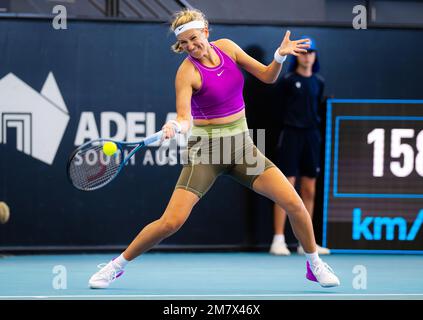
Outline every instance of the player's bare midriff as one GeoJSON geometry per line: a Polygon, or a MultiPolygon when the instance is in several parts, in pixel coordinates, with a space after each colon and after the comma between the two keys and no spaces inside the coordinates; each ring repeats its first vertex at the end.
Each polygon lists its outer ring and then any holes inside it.
{"type": "Polygon", "coordinates": [[[237,113],[231,115],[226,117],[210,119],[198,119],[194,120],[194,125],[198,126],[213,125],[225,124],[230,123],[242,118],[243,117],[245,117],[245,108],[237,113]]]}

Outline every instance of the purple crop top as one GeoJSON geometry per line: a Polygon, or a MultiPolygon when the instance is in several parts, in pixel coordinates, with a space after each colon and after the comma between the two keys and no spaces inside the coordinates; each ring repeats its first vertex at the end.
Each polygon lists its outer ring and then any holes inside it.
{"type": "Polygon", "coordinates": [[[188,58],[195,66],[200,73],[202,80],[202,87],[192,95],[191,102],[191,113],[194,119],[209,119],[225,117],[237,113],[244,109],[245,105],[243,95],[244,78],[242,73],[234,61],[215,45],[211,44],[214,49],[220,58],[220,62],[219,66],[212,68],[204,66],[196,59],[188,55],[188,58]]]}

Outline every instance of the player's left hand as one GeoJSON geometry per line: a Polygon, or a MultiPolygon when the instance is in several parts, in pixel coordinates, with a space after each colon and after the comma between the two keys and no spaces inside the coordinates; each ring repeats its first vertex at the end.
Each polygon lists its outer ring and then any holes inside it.
{"type": "Polygon", "coordinates": [[[310,39],[290,40],[290,31],[288,30],[285,35],[283,40],[279,48],[279,54],[282,56],[290,54],[295,56],[299,56],[299,55],[307,52],[307,50],[306,49],[310,47],[310,39]]]}

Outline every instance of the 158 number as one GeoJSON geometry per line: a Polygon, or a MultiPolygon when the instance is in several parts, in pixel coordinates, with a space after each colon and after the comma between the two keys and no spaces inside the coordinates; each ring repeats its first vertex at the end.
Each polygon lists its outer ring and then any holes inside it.
{"type": "MultiPolygon", "coordinates": [[[[390,169],[393,174],[398,177],[408,177],[414,170],[421,176],[423,176],[423,131],[421,131],[417,134],[416,141],[417,154],[416,155],[412,146],[400,140],[405,139],[414,138],[415,134],[415,129],[391,129],[391,143],[390,154],[391,158],[397,159],[403,157],[403,161],[397,160],[390,162],[390,169]]],[[[376,128],[367,135],[367,144],[373,144],[373,177],[384,177],[384,165],[385,133],[385,129],[381,128],[376,128]]]]}

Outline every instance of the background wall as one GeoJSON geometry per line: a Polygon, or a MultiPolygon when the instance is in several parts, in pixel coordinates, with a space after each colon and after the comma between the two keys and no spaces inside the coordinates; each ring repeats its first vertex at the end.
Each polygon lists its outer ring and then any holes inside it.
{"type": "MultiPolygon", "coordinates": [[[[116,124],[101,123],[101,112],[115,112],[124,117],[129,128],[127,112],[149,113],[145,121],[139,120],[138,125],[158,131],[170,113],[174,111],[174,75],[183,57],[172,53],[168,47],[175,41],[164,23],[85,22],[81,21],[68,21],[68,29],[59,31],[52,29],[50,20],[29,20],[8,19],[0,21],[0,111],[8,111],[7,104],[13,104],[13,95],[2,96],[1,86],[6,84],[6,77],[10,72],[27,84],[28,90],[40,92],[50,71],[54,76],[70,117],[53,163],[48,164],[16,150],[19,139],[15,130],[7,129],[8,141],[0,145],[0,199],[7,202],[12,210],[10,222],[0,226],[0,249],[63,247],[124,247],[147,223],[159,217],[164,210],[180,171],[180,165],[151,165],[146,159],[146,151],[136,157],[136,165],[125,168],[124,174],[103,190],[87,193],[74,190],[67,181],[65,170],[67,157],[74,147],[82,113],[90,112],[94,116],[98,131],[109,129],[113,135],[118,129],[116,124]]],[[[362,30],[289,26],[293,39],[305,34],[314,38],[317,43],[322,75],[326,80],[326,95],[341,98],[423,99],[422,84],[419,72],[423,67],[422,30],[402,29],[362,30]]],[[[193,211],[186,225],[175,235],[163,242],[162,248],[176,246],[190,246],[250,248],[267,248],[273,235],[271,203],[227,178],[221,178],[193,211]]],[[[246,74],[245,94],[250,128],[267,128],[266,152],[271,158],[278,131],[277,106],[273,99],[277,94],[277,85],[262,87],[246,74]]],[[[262,63],[269,63],[287,28],[281,26],[212,25],[211,40],[224,37],[232,39],[247,51],[256,45],[263,50],[262,63]]],[[[319,185],[316,213],[316,234],[320,237],[320,196],[322,191],[319,185]]],[[[154,158],[157,147],[148,148],[154,158]]],[[[45,117],[45,126],[53,120],[45,117]]],[[[144,136],[140,128],[139,137],[144,136]]]]}

